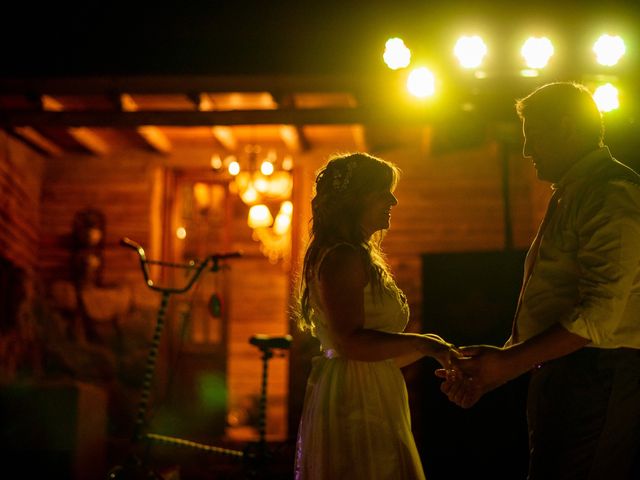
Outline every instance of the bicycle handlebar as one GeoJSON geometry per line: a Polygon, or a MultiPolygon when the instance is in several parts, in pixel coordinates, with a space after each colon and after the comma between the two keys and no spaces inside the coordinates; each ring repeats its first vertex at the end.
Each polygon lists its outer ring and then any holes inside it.
{"type": "Polygon", "coordinates": [[[150,289],[157,291],[169,293],[183,293],[189,290],[195,282],[209,262],[212,262],[215,270],[219,261],[229,258],[241,257],[241,252],[232,252],[210,255],[200,262],[191,261],[187,263],[176,263],[151,260],[147,260],[145,252],[142,246],[127,237],[123,237],[120,242],[121,245],[135,250],[138,255],[145,282],[150,289]],[[182,288],[164,287],[156,286],[151,279],[148,266],[150,264],[156,264],[176,268],[182,268],[195,271],[187,282],[182,288]]]}

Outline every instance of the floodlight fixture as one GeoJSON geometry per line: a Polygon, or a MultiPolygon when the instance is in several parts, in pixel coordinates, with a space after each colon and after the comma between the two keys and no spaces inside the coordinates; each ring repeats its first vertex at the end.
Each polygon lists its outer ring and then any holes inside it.
{"type": "Polygon", "coordinates": [[[618,89],[610,83],[599,86],[594,92],[593,97],[599,110],[602,112],[609,112],[616,109],[620,106],[618,93],[618,89]]]}
{"type": "Polygon", "coordinates": [[[475,35],[473,36],[462,36],[456,43],[454,49],[454,53],[463,68],[476,68],[480,66],[487,52],[487,47],[486,45],[480,36],[475,35]]]}
{"type": "Polygon", "coordinates": [[[413,95],[419,98],[424,98],[432,96],[435,94],[435,76],[427,67],[418,67],[411,71],[407,80],[407,87],[409,92],[413,95]]]}
{"type": "Polygon", "coordinates": [[[406,46],[402,39],[395,37],[386,41],[383,57],[384,62],[390,69],[395,70],[406,67],[410,64],[411,56],[411,51],[406,46]]]}
{"type": "Polygon", "coordinates": [[[606,66],[613,66],[617,64],[626,51],[626,47],[623,39],[619,36],[612,36],[604,33],[594,44],[593,51],[596,55],[596,59],[599,64],[606,66]]]}
{"type": "Polygon", "coordinates": [[[528,68],[536,69],[540,69],[545,67],[554,53],[554,48],[552,42],[546,37],[531,37],[526,40],[521,49],[521,53],[524,58],[528,68]]]}

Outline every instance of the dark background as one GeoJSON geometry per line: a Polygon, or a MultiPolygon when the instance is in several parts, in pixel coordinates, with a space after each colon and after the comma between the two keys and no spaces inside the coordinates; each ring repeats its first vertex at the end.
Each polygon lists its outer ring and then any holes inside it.
{"type": "MultiPolygon", "coordinates": [[[[266,74],[352,74],[377,76],[386,70],[381,58],[384,43],[390,36],[401,36],[413,51],[414,59],[427,61],[446,71],[452,63],[451,48],[460,31],[480,31],[492,46],[487,68],[499,71],[513,69],[517,60],[511,53],[524,31],[555,33],[557,55],[570,60],[557,75],[577,79],[588,72],[590,42],[603,31],[619,32],[627,42],[627,57],[619,69],[632,101],[623,114],[608,119],[607,140],[615,156],[631,164],[638,161],[640,135],[636,119],[640,28],[640,8],[632,2],[407,1],[236,1],[128,2],[117,1],[47,2],[14,1],[3,4],[0,20],[0,77],[111,75],[266,74]]],[[[460,410],[438,392],[438,381],[432,376],[433,364],[422,361],[424,383],[412,408],[419,410],[418,441],[427,475],[436,478],[479,478],[485,473],[493,478],[525,478],[527,453],[524,409],[526,376],[485,396],[472,410],[460,410]]],[[[424,328],[459,344],[480,343],[502,344],[508,335],[520,283],[523,253],[507,251],[424,256],[423,291],[424,328]]]]}
{"type": "MultiPolygon", "coordinates": [[[[214,1],[151,2],[131,1],[40,2],[14,1],[4,2],[0,30],[1,59],[0,74],[21,76],[25,75],[267,73],[329,73],[346,72],[373,73],[385,68],[380,59],[384,43],[391,36],[402,36],[413,51],[414,58],[444,64],[451,61],[451,40],[464,30],[484,32],[491,41],[494,61],[503,64],[512,60],[509,54],[498,49],[520,41],[522,32],[542,29],[566,40],[556,46],[558,53],[571,50],[604,29],[616,30],[626,37],[629,57],[637,54],[638,2],[605,2],[421,1],[409,0],[387,1],[214,1]]],[[[571,55],[575,67],[587,59],[580,55],[571,55]]]]}

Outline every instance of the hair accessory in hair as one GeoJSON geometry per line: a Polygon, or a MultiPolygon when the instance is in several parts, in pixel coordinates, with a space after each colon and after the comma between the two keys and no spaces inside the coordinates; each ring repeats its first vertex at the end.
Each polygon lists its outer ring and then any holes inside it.
{"type": "Polygon", "coordinates": [[[344,191],[348,186],[356,164],[354,160],[347,162],[344,173],[341,169],[336,169],[332,176],[332,185],[334,190],[339,191],[344,191]]]}

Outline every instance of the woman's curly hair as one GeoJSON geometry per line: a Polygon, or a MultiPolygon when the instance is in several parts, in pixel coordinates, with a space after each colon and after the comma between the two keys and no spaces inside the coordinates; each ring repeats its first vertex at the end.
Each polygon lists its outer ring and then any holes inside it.
{"type": "Polygon", "coordinates": [[[391,280],[391,274],[380,247],[383,233],[379,232],[368,239],[360,223],[366,204],[367,196],[372,193],[395,188],[399,177],[399,170],[394,164],[365,153],[350,153],[333,156],[317,173],[315,182],[314,195],[311,204],[312,210],[311,229],[309,243],[304,257],[297,310],[298,326],[303,330],[309,330],[314,334],[315,326],[312,319],[313,313],[310,303],[309,285],[317,271],[324,252],[335,244],[346,243],[361,248],[370,266],[370,281],[378,291],[382,291],[382,286],[391,280]]]}

